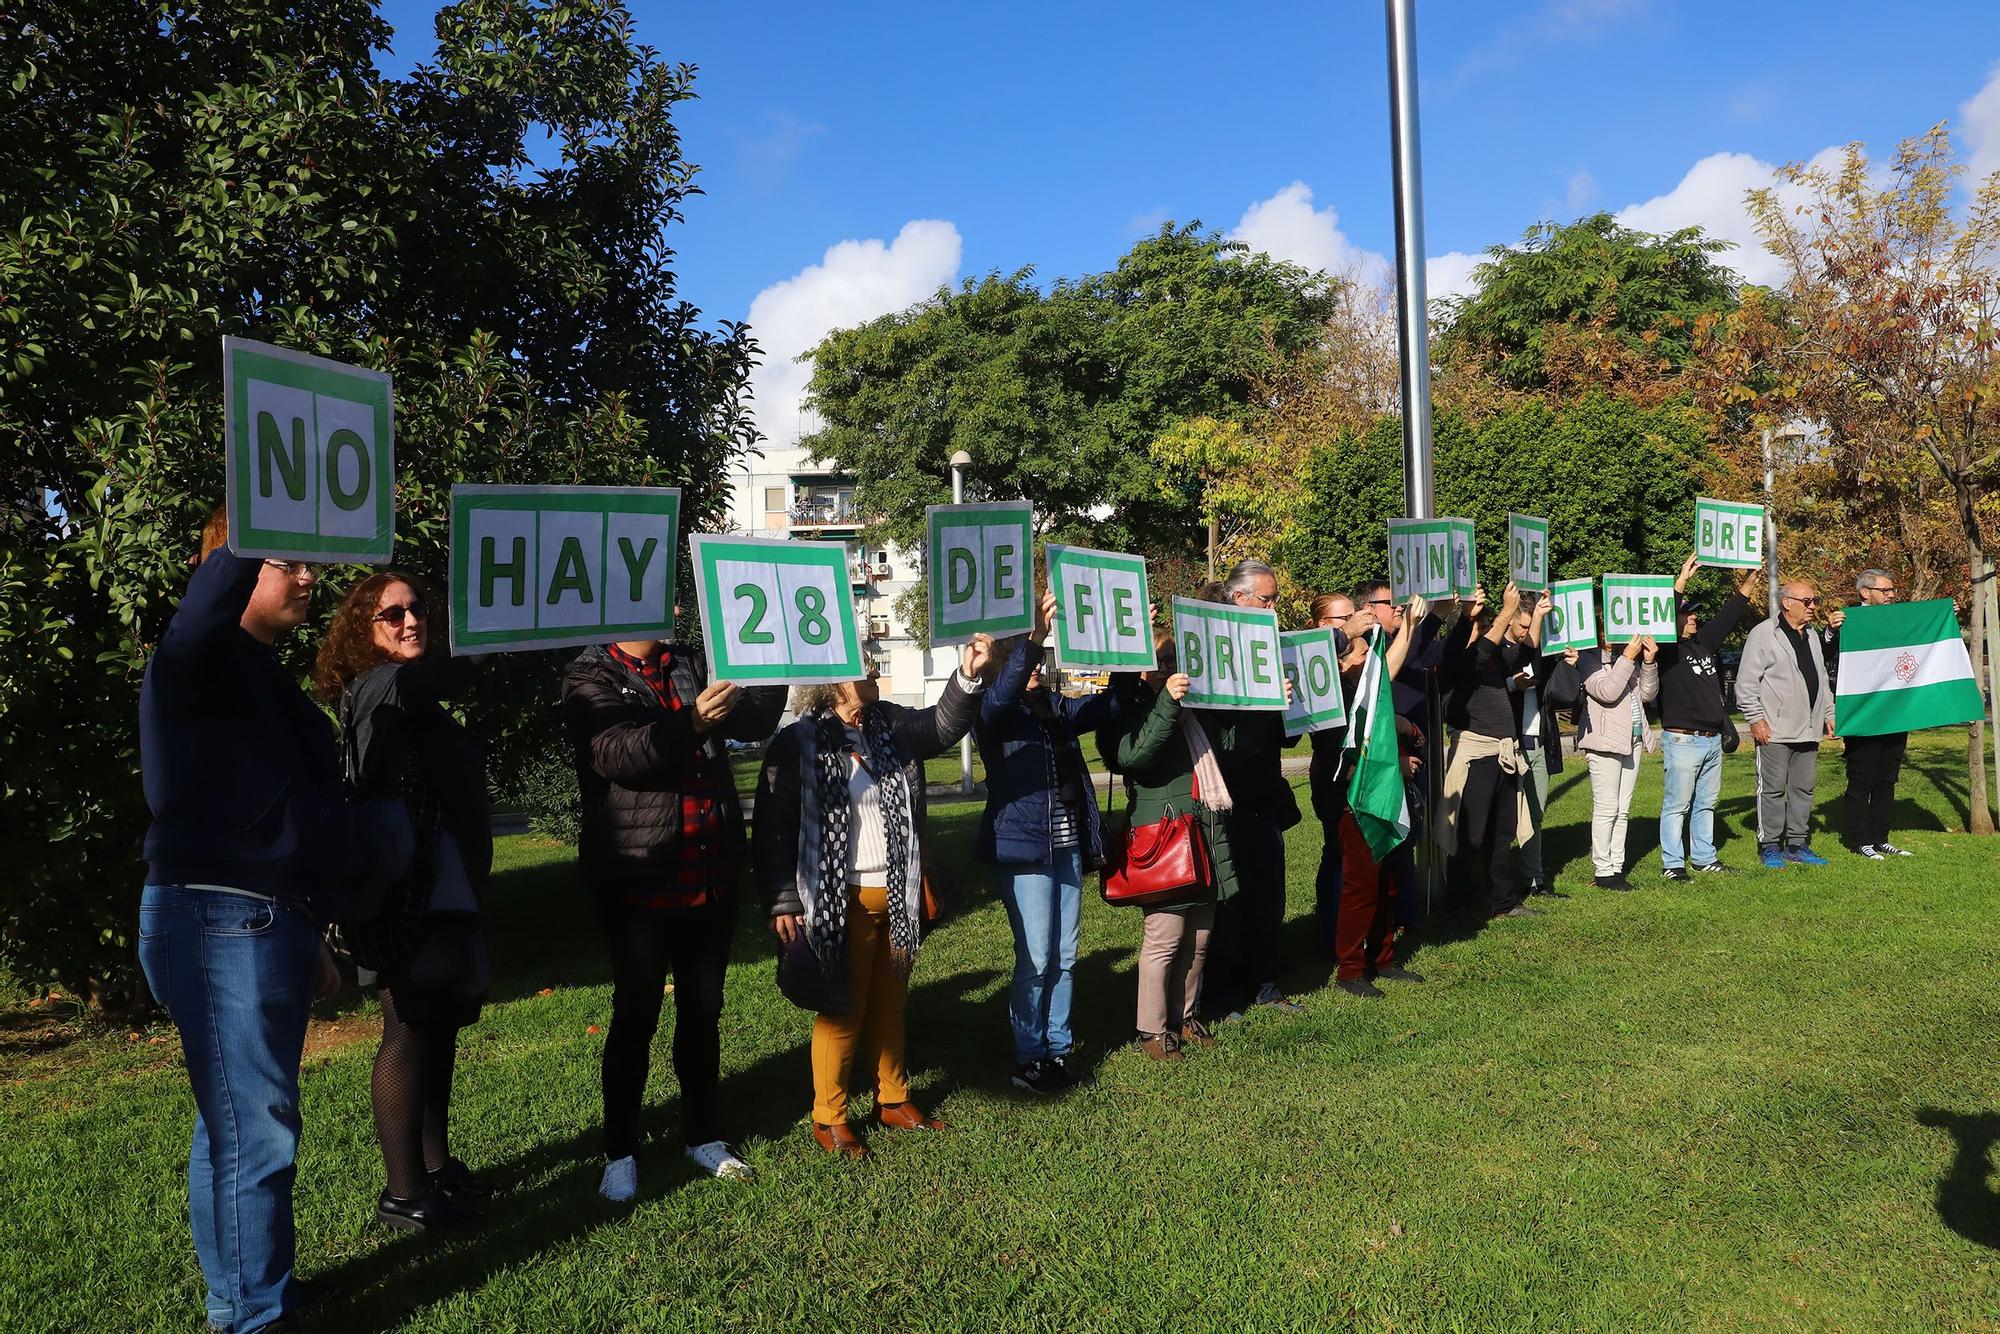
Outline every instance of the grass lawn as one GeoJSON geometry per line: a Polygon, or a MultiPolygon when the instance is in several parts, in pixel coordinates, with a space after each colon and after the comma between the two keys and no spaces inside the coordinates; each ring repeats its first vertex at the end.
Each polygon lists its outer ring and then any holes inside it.
{"type": "MultiPolygon", "coordinates": [[[[519,838],[504,842],[490,921],[501,984],[462,1048],[454,1126],[460,1154],[508,1187],[487,1228],[448,1242],[392,1234],[371,1223],[380,1170],[366,1103],[372,1009],[350,995],[308,1055],[299,1192],[300,1269],[344,1288],[324,1328],[519,1329],[1517,1329],[2000,1330],[2000,1212],[1990,1153],[2000,1129],[2000,910],[1993,902],[2000,843],[1962,836],[1963,740],[1946,733],[1913,745],[1899,826],[1916,858],[1866,864],[1819,838],[1829,869],[1754,872],[1749,751],[1730,760],[1722,800],[1733,876],[1674,886],[1657,878],[1658,758],[1646,759],[1630,833],[1643,893],[1603,894],[1588,884],[1588,786],[1579,762],[1557,779],[1550,852],[1573,899],[1415,956],[1428,981],[1367,1004],[1323,988],[1306,915],[1320,832],[1310,819],[1290,839],[1291,964],[1305,1014],[1251,1018],[1179,1068],[1155,1067],[1129,1049],[1138,918],[1087,898],[1076,990],[1079,1032],[1099,1066],[1097,1086],[1048,1104],[1011,1096],[1002,989],[1012,959],[1004,914],[969,867],[952,918],[924,951],[910,1003],[911,1055],[920,1095],[955,1125],[936,1139],[875,1135],[876,1160],[851,1166],[821,1156],[802,1121],[808,1019],[776,994],[767,935],[746,921],[729,985],[723,1097],[760,1180],[745,1187],[693,1178],[679,1159],[664,1031],[649,1098],[659,1142],[644,1163],[636,1208],[598,1200],[598,1057],[610,1006],[603,959],[566,849],[519,838]]],[[[15,1000],[0,1015],[0,1178],[6,1182],[10,1240],[0,1252],[0,1329],[199,1329],[200,1287],[184,1222],[184,1157],[192,1109],[171,1028],[106,1034],[63,1008],[15,1000]]],[[[947,865],[962,862],[978,808],[939,804],[934,810],[947,865]]],[[[1842,765],[1830,754],[1821,770],[1822,815],[1834,817],[1842,765]]]]}

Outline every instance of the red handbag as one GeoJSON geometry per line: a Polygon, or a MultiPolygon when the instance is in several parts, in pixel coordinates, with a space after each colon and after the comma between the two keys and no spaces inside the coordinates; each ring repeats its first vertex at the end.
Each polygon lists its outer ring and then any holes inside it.
{"type": "Polygon", "coordinates": [[[1196,817],[1191,813],[1176,813],[1170,804],[1163,820],[1127,829],[1116,847],[1108,843],[1102,882],[1102,898],[1112,906],[1163,906],[1198,900],[1214,890],[1212,865],[1196,817]]]}

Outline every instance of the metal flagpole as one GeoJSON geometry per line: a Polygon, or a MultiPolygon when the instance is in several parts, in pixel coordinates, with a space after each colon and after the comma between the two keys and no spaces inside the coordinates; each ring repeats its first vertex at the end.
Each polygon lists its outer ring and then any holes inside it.
{"type": "MultiPolygon", "coordinates": [[[[1414,0],[1385,0],[1397,275],[1397,303],[1405,492],[1408,518],[1435,517],[1420,136],[1414,0]]],[[[1435,753],[1426,755],[1427,792],[1424,826],[1428,848],[1423,859],[1426,915],[1430,912],[1439,892],[1443,868],[1428,833],[1442,801],[1443,757],[1435,753]]],[[[1442,702],[1433,677],[1427,688],[1431,750],[1435,750],[1443,736],[1442,702]]]]}

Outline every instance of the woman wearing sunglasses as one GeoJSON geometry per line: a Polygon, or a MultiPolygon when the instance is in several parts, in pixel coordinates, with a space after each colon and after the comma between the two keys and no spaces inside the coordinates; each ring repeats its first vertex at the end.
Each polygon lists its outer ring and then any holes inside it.
{"type": "Polygon", "coordinates": [[[393,1227],[413,1231],[475,1222],[475,1204],[493,1192],[448,1151],[448,1116],[458,1031],[477,1019],[488,983],[488,964],[477,915],[492,860],[484,749],[441,703],[461,685],[472,660],[429,652],[430,605],[418,578],[391,570],[370,576],[350,590],[337,609],[314,665],[314,686],[321,698],[338,704],[347,782],[359,795],[402,799],[417,828],[416,851],[407,874],[390,892],[378,917],[339,924],[340,940],[364,975],[378,984],[384,1031],[371,1078],[373,1110],[386,1176],[377,1216],[393,1227]]]}

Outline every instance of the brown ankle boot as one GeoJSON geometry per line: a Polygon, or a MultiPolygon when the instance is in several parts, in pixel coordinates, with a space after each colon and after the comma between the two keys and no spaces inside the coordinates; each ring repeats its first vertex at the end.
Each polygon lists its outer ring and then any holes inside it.
{"type": "Polygon", "coordinates": [[[1217,1045],[1217,1041],[1205,1026],[1197,1020],[1188,1024],[1181,1029],[1179,1037],[1181,1047],[1209,1048],[1217,1045]]]}
{"type": "Polygon", "coordinates": [[[1184,1059],[1176,1036],[1170,1032],[1160,1034],[1141,1034],[1138,1046],[1141,1051],[1155,1061],[1168,1062],[1179,1062],[1184,1059]]]}

